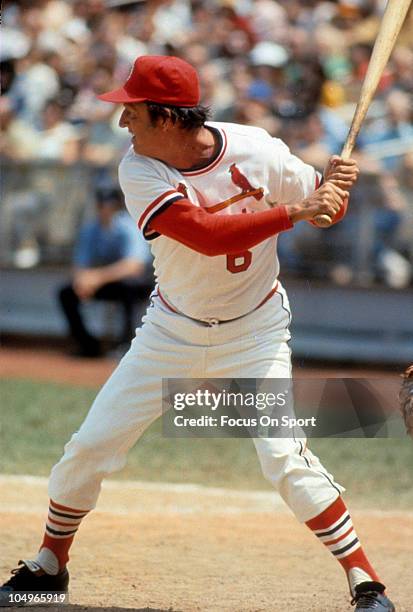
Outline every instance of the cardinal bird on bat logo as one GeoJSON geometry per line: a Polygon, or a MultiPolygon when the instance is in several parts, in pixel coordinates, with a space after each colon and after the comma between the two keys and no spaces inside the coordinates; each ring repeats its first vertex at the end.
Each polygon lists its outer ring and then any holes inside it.
{"type": "Polygon", "coordinates": [[[251,184],[247,178],[240,170],[234,162],[229,168],[229,172],[231,176],[231,179],[234,184],[241,189],[243,195],[254,197],[257,201],[261,200],[264,194],[264,192],[262,188],[255,189],[251,184]]]}

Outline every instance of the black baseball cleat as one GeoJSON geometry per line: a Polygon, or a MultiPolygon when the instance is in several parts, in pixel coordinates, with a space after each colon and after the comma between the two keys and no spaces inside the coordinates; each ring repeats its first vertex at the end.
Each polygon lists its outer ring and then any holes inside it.
{"type": "Polygon", "coordinates": [[[355,609],[356,612],[395,612],[395,607],[391,601],[387,597],[384,593],[385,589],[385,586],[378,582],[372,581],[370,582],[365,582],[361,583],[355,587],[355,595],[351,603],[356,606],[355,609]]]}
{"type": "Polygon", "coordinates": [[[34,572],[36,568],[36,563],[29,561],[19,561],[19,567],[11,571],[12,577],[0,587],[0,607],[26,606],[68,603],[68,591],[69,575],[67,569],[62,570],[59,574],[55,575],[46,574],[38,575],[34,572]],[[33,571],[28,568],[32,567],[33,571]]]}

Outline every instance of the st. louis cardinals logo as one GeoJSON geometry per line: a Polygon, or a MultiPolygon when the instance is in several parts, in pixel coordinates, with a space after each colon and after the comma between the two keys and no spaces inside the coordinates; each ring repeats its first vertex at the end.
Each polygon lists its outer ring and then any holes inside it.
{"type": "Polygon", "coordinates": [[[264,190],[262,187],[254,188],[246,176],[241,171],[234,162],[229,168],[228,171],[231,176],[232,183],[241,189],[241,193],[235,195],[211,207],[206,208],[208,213],[214,213],[224,209],[237,202],[249,197],[253,197],[258,201],[262,199],[264,195],[264,190]]]}
{"type": "Polygon", "coordinates": [[[262,199],[264,192],[263,188],[253,188],[246,176],[242,173],[235,163],[232,163],[229,169],[229,172],[233,183],[242,190],[242,195],[245,197],[252,196],[258,201],[262,199]]]}
{"type": "MultiPolygon", "coordinates": [[[[253,187],[248,179],[240,170],[234,162],[228,169],[232,183],[241,189],[241,193],[236,194],[227,199],[212,206],[208,206],[206,199],[200,192],[193,187],[199,202],[205,209],[208,213],[212,214],[224,209],[235,203],[240,201],[246,198],[251,197],[258,201],[262,199],[264,195],[264,190],[262,187],[256,188],[253,187]]],[[[176,189],[186,197],[189,199],[188,188],[184,183],[179,183],[176,189]]],[[[242,212],[247,212],[246,208],[242,212]]]]}

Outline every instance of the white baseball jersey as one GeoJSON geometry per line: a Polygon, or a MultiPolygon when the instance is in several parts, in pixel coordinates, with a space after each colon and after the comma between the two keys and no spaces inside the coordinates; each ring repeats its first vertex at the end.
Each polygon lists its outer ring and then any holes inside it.
{"type": "Polygon", "coordinates": [[[195,171],[181,172],[155,159],[136,154],[131,146],[120,164],[119,177],[127,208],[147,240],[151,241],[156,278],[163,297],[177,311],[197,319],[232,319],[253,311],[265,298],[277,282],[279,267],[276,250],[277,236],[271,237],[253,248],[235,255],[209,257],[199,253],[170,238],[158,234],[148,228],[151,218],[179,198],[188,198],[195,206],[204,207],[210,214],[227,215],[245,213],[250,214],[273,206],[297,202],[311,194],[318,185],[319,177],[314,169],[294,156],[283,142],[270,136],[264,129],[228,123],[207,122],[207,126],[219,136],[221,144],[219,152],[209,165],[195,171]]]}

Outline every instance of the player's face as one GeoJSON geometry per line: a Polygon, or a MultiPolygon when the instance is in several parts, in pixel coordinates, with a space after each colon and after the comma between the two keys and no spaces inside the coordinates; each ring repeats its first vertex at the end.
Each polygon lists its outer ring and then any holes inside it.
{"type": "Polygon", "coordinates": [[[142,155],[146,155],[152,157],[158,157],[164,146],[162,140],[163,130],[159,125],[152,125],[147,107],[145,103],[136,103],[132,104],[125,104],[124,109],[119,120],[119,126],[127,128],[132,137],[132,144],[135,152],[142,155]]]}

